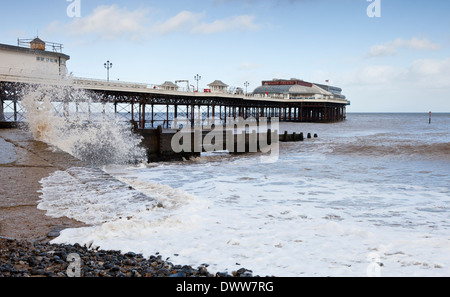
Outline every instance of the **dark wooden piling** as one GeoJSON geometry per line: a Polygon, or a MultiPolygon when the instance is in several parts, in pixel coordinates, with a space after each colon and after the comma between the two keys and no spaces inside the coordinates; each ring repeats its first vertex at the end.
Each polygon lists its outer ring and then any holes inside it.
{"type": "MultiPolygon", "coordinates": [[[[143,137],[141,145],[146,148],[149,162],[167,161],[188,159],[200,156],[202,152],[210,152],[216,150],[226,150],[233,154],[256,153],[261,151],[261,145],[271,145],[276,142],[295,142],[304,140],[303,133],[294,133],[290,134],[286,132],[280,135],[278,134],[278,130],[274,130],[268,129],[266,133],[261,132],[257,133],[254,129],[250,133],[242,132],[236,134],[229,130],[220,130],[216,131],[215,129],[202,131],[201,129],[197,129],[185,131],[181,130],[163,130],[161,125],[156,129],[138,129],[134,131],[143,137]],[[172,139],[177,133],[181,133],[183,141],[190,141],[189,151],[175,152],[172,146],[172,139]],[[205,136],[209,138],[205,142],[205,136]]],[[[308,133],[309,137],[312,134],[308,133]]]]}

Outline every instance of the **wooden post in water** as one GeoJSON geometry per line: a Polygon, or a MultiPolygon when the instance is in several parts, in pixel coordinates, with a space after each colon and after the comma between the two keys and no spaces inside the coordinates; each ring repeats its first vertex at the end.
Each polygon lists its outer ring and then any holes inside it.
{"type": "Polygon", "coordinates": [[[162,152],[163,154],[162,145],[162,126],[158,126],[157,129],[157,145],[158,155],[161,156],[162,152]]]}
{"type": "Polygon", "coordinates": [[[431,124],[432,113],[430,110],[429,115],[429,124],[431,124]]]}

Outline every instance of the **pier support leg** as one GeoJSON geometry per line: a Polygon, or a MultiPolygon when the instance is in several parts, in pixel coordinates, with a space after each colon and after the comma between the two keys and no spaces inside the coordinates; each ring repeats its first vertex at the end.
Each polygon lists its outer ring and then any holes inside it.
{"type": "Polygon", "coordinates": [[[0,121],[5,121],[4,110],[4,100],[2,99],[0,99],[0,121]]]}
{"type": "Polygon", "coordinates": [[[154,128],[154,104],[152,104],[151,107],[151,127],[154,128]]]}
{"type": "Polygon", "coordinates": [[[194,104],[191,104],[191,127],[194,127],[195,115],[195,108],[194,104]]]}
{"type": "Polygon", "coordinates": [[[169,105],[167,105],[166,108],[166,128],[169,129],[169,105]]]}
{"type": "Polygon", "coordinates": [[[13,102],[14,117],[14,121],[17,122],[18,117],[17,116],[17,101],[15,98],[13,102]]]}
{"type": "Polygon", "coordinates": [[[145,129],[146,120],[145,117],[145,103],[146,102],[142,103],[142,112],[141,127],[143,129],[145,129]]]}

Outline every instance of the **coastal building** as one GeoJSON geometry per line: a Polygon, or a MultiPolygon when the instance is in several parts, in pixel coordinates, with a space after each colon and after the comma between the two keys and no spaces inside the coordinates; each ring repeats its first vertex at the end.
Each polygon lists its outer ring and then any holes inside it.
{"type": "Polygon", "coordinates": [[[67,62],[70,58],[69,56],[62,53],[63,46],[61,44],[45,42],[38,38],[30,40],[23,40],[19,39],[17,46],[8,45],[4,44],[0,44],[0,74],[12,76],[39,78],[65,76],[67,73],[67,62]]]}
{"type": "Polygon", "coordinates": [[[215,80],[215,81],[207,85],[209,86],[212,93],[227,93],[228,91],[228,89],[227,89],[229,86],[221,81],[219,80],[215,80]]]}
{"type": "Polygon", "coordinates": [[[257,97],[263,97],[283,99],[311,100],[320,99],[346,99],[342,94],[342,89],[340,88],[327,86],[308,82],[294,78],[288,80],[284,79],[274,79],[270,81],[263,81],[261,86],[254,90],[253,95],[257,97]]]}
{"type": "Polygon", "coordinates": [[[179,86],[172,82],[168,81],[167,81],[160,85],[159,84],[159,89],[169,91],[178,91],[179,87],[179,86]]]}
{"type": "Polygon", "coordinates": [[[334,97],[337,98],[345,100],[346,98],[346,96],[342,95],[342,89],[338,87],[328,85],[318,84],[316,83],[315,85],[333,94],[334,97]]]}

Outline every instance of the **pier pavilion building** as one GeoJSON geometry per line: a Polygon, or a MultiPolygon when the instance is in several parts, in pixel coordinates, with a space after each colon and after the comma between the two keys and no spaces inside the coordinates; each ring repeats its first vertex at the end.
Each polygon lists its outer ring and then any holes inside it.
{"type": "Polygon", "coordinates": [[[62,45],[57,43],[45,42],[38,38],[30,40],[20,39],[19,38],[17,46],[8,45],[4,44],[0,44],[0,74],[11,76],[45,78],[52,78],[67,75],[67,62],[71,57],[62,53],[62,45]]]}
{"type": "Polygon", "coordinates": [[[313,100],[336,99],[340,99],[344,100],[346,99],[342,92],[341,88],[312,83],[294,78],[289,79],[274,79],[270,81],[263,81],[261,86],[255,89],[252,96],[266,98],[277,98],[287,100],[313,100]]]}

